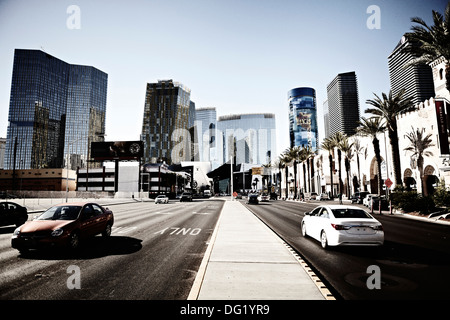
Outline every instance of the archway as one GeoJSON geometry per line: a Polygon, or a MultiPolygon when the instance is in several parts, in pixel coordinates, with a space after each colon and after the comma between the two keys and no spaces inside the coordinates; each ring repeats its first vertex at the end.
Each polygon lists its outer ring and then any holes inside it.
{"type": "Polygon", "coordinates": [[[404,177],[403,181],[407,191],[410,191],[417,188],[417,183],[415,179],[412,176],[413,173],[411,169],[407,168],[409,169],[405,169],[404,173],[404,177]]]}
{"type": "Polygon", "coordinates": [[[434,174],[435,170],[433,166],[429,165],[427,165],[424,170],[423,187],[424,188],[423,192],[424,196],[431,195],[435,192],[435,188],[439,182],[439,178],[435,175],[434,174]]]}

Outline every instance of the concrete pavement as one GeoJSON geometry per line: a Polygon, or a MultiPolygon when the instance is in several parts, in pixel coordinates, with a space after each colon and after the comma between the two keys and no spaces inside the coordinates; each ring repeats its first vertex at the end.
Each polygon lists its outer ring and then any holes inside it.
{"type": "Polygon", "coordinates": [[[227,200],[224,205],[223,209],[191,291],[188,300],[325,300],[334,300],[333,296],[319,279],[299,256],[291,249],[270,229],[239,202],[227,200]]]}
{"type": "MultiPolygon", "coordinates": [[[[224,206],[193,285],[188,300],[334,300],[333,296],[320,280],[300,257],[271,230],[242,204],[238,201],[225,200],[224,206]]],[[[26,206],[30,215],[41,212],[58,203],[64,203],[66,199],[12,199],[13,202],[26,206]]],[[[90,201],[107,206],[121,203],[141,201],[139,199],[75,199],[69,198],[67,202],[90,201]]]]}

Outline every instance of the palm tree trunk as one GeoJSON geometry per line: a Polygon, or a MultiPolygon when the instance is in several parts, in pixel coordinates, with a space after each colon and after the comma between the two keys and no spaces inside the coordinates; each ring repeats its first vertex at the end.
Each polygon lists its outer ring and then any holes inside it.
{"type": "Polygon", "coordinates": [[[333,187],[333,159],[331,153],[329,155],[330,176],[331,186],[331,196],[332,200],[334,198],[333,187]]]}
{"type": "Polygon", "coordinates": [[[381,196],[382,190],[382,186],[381,167],[381,158],[380,151],[379,140],[376,138],[374,138],[372,142],[373,142],[374,150],[377,163],[378,187],[378,192],[379,196],[381,196]]]}
{"type": "Polygon", "coordinates": [[[339,175],[339,192],[342,196],[342,189],[343,185],[341,175],[341,150],[338,149],[338,159],[339,175]]]}
{"type": "Polygon", "coordinates": [[[288,198],[288,194],[289,192],[288,187],[289,189],[288,182],[288,167],[286,164],[285,171],[285,179],[286,189],[285,193],[286,193],[285,199],[287,200],[288,198]]]}
{"type": "MultiPolygon", "coordinates": [[[[397,122],[393,121],[391,125],[393,130],[388,130],[388,134],[391,146],[392,153],[393,165],[395,181],[396,185],[402,185],[401,172],[401,167],[400,156],[398,139],[397,126],[397,122]]],[[[387,164],[387,159],[386,162],[387,164]]]]}
{"type": "Polygon", "coordinates": [[[294,167],[294,199],[297,199],[297,162],[295,159],[293,163],[294,167]]]}
{"type": "Polygon", "coordinates": [[[346,157],[345,162],[346,175],[347,181],[347,191],[346,189],[347,197],[349,198],[351,194],[350,187],[350,178],[349,174],[350,170],[350,163],[348,159],[346,157]]]}

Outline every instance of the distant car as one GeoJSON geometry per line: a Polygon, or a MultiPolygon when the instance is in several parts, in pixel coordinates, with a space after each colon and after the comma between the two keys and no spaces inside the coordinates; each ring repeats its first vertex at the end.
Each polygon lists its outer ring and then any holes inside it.
{"type": "Polygon", "coordinates": [[[368,191],[360,191],[362,192],[357,192],[352,195],[351,199],[352,203],[355,203],[362,204],[364,199],[369,193],[368,191]]]}
{"type": "Polygon", "coordinates": [[[188,192],[184,192],[181,196],[180,198],[180,202],[188,201],[192,202],[193,200],[192,193],[188,192]]]}
{"type": "Polygon", "coordinates": [[[0,191],[0,199],[11,199],[16,198],[16,196],[12,194],[10,194],[6,192],[2,191],[1,193],[0,191]]]}
{"type": "Polygon", "coordinates": [[[381,199],[380,201],[380,197],[379,196],[372,196],[368,206],[369,208],[373,208],[375,210],[379,210],[379,206],[380,202],[381,201],[381,209],[384,210],[389,210],[389,203],[386,198],[385,196],[381,196],[381,199]]]}
{"type": "Polygon", "coordinates": [[[313,192],[309,193],[305,193],[305,200],[316,200],[318,195],[316,192],[313,192]]]}
{"type": "Polygon", "coordinates": [[[321,201],[325,200],[329,200],[329,195],[326,193],[321,193],[320,195],[316,197],[316,200],[320,200],[321,201]]]}
{"type": "Polygon", "coordinates": [[[319,241],[325,250],[328,246],[349,245],[368,245],[379,246],[384,244],[384,232],[381,223],[364,210],[356,206],[336,205],[329,205],[327,206],[319,206],[310,212],[306,212],[301,224],[302,236],[309,236],[319,241]]]}
{"type": "Polygon", "coordinates": [[[24,207],[12,202],[0,202],[0,226],[16,225],[17,227],[25,223],[28,219],[27,209],[24,207]]]}
{"type": "Polygon", "coordinates": [[[368,194],[364,197],[363,201],[363,205],[367,207],[371,206],[370,205],[371,199],[373,196],[377,196],[374,194],[368,194]]]}
{"type": "Polygon", "coordinates": [[[270,200],[270,196],[267,194],[261,194],[260,197],[259,201],[264,202],[268,202],[270,200]]]}
{"type": "Polygon", "coordinates": [[[13,234],[11,241],[11,246],[16,249],[22,252],[32,249],[39,249],[47,247],[54,248],[58,247],[67,248],[74,250],[79,248],[80,240],[82,240],[100,234],[106,237],[110,236],[114,220],[113,212],[107,208],[95,203],[79,202],[81,203],[65,203],[51,207],[34,220],[28,221],[16,229],[13,234]]]}
{"type": "Polygon", "coordinates": [[[167,203],[169,202],[169,198],[165,195],[158,195],[155,199],[155,204],[162,203],[167,203]]]}
{"type": "Polygon", "coordinates": [[[247,198],[247,204],[258,204],[259,202],[258,195],[256,194],[249,194],[247,198]]]}

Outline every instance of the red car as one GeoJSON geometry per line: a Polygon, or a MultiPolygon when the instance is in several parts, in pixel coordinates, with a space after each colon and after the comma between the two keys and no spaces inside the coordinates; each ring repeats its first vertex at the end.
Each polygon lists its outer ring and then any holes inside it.
{"type": "Polygon", "coordinates": [[[31,249],[38,249],[46,247],[67,247],[71,249],[78,249],[80,240],[100,234],[104,236],[110,236],[112,227],[114,222],[114,217],[112,211],[95,203],[86,203],[66,203],[54,206],[47,210],[34,220],[27,222],[16,229],[13,234],[11,241],[12,247],[22,252],[31,249]]]}

